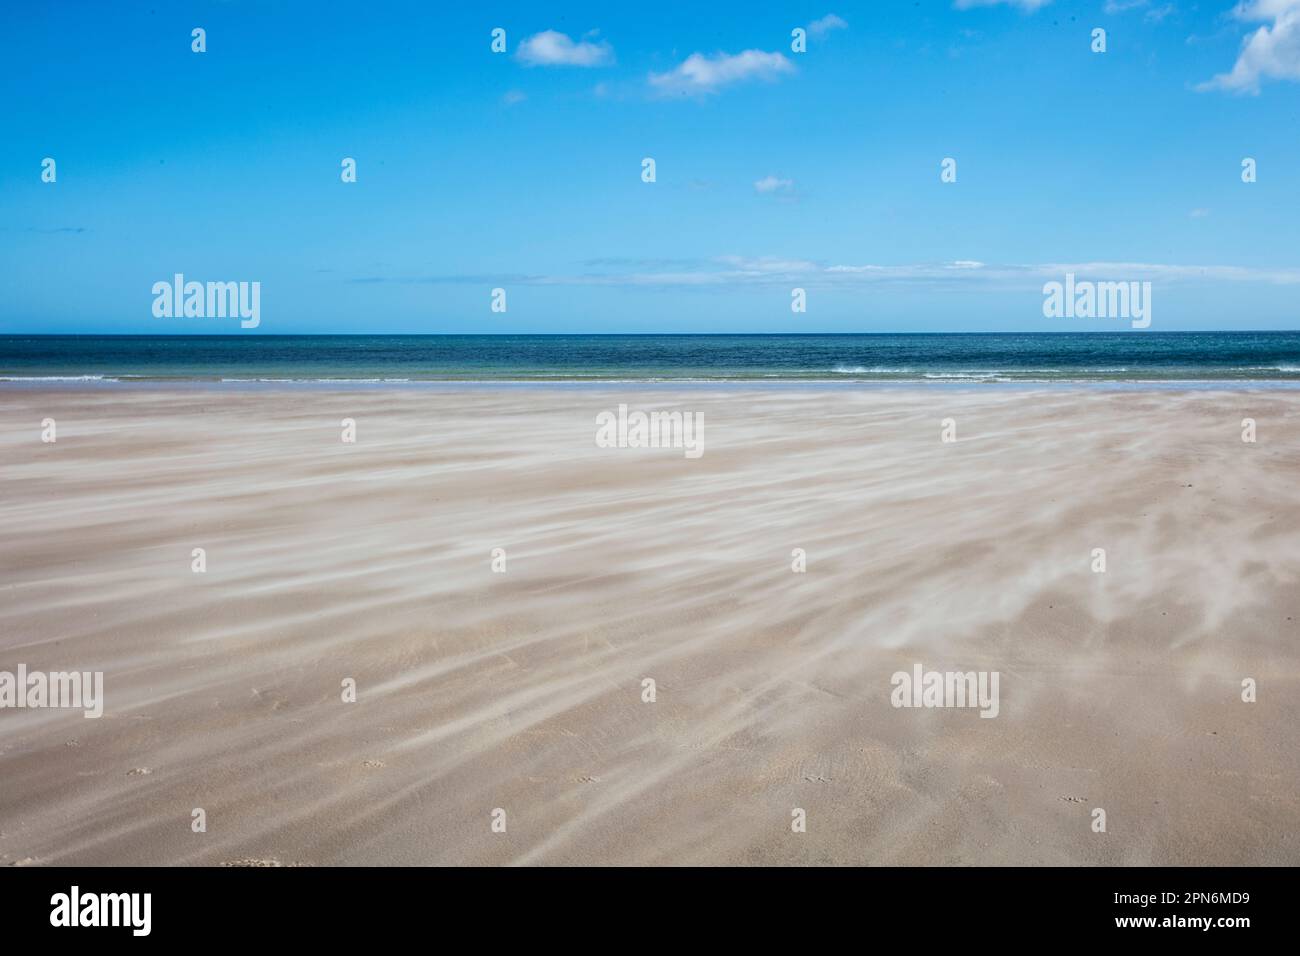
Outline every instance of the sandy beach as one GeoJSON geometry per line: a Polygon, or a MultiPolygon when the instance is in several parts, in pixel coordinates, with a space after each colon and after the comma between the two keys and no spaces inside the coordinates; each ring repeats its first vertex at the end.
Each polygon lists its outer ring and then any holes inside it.
{"type": "Polygon", "coordinates": [[[324,389],[7,388],[0,391],[0,671],[103,671],[103,717],[66,709],[0,709],[0,864],[822,864],[1300,864],[1300,390],[611,387],[324,389]],[[596,417],[620,404],[703,415],[703,452],[596,446],[596,417]],[[914,668],[1000,673],[999,712],[893,707],[890,675],[914,668]],[[1256,420],[1257,442],[1242,442],[1242,418],[1256,420]],[[55,420],[57,441],[42,442],[43,420],[55,420]],[[956,441],[941,442],[942,420],[953,419],[956,441]],[[356,442],[343,442],[343,419],[355,420],[356,442]],[[1257,700],[1242,701],[1244,679],[1256,681],[1257,700]]]}

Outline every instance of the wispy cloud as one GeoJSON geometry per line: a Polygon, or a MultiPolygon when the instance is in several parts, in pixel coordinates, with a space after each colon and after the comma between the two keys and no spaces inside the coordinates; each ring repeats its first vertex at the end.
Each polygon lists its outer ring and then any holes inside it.
{"type": "Polygon", "coordinates": [[[611,64],[614,60],[613,49],[607,41],[594,41],[594,31],[579,41],[575,41],[565,34],[554,30],[546,30],[529,37],[520,43],[516,55],[520,61],[529,66],[554,66],[597,67],[611,64]]]}
{"type": "Polygon", "coordinates": [[[779,178],[773,175],[768,175],[754,182],[754,190],[761,194],[768,194],[778,192],[789,192],[793,190],[794,184],[792,179],[779,178]]]}
{"type": "Polygon", "coordinates": [[[847,22],[832,12],[825,16],[811,22],[807,28],[808,34],[816,38],[821,37],[833,30],[844,29],[848,26],[847,22]]]}
{"type": "Polygon", "coordinates": [[[647,269],[689,268],[698,265],[700,260],[692,258],[652,257],[597,257],[584,260],[583,265],[587,267],[600,268],[610,267],[626,269],[630,268],[647,269]]]}
{"type": "Polygon", "coordinates": [[[1259,93],[1261,80],[1266,78],[1300,81],[1300,0],[1241,0],[1232,11],[1232,18],[1249,23],[1268,22],[1244,39],[1241,50],[1232,69],[1198,85],[1198,91],[1221,90],[1237,93],[1259,93]]]}
{"type": "Polygon", "coordinates": [[[696,52],[670,72],[649,74],[649,81],[652,87],[664,94],[700,95],[713,93],[725,86],[751,80],[773,81],[783,75],[796,72],[793,63],[782,53],[747,50],[737,54],[718,53],[711,56],[696,52]]]}
{"type": "Polygon", "coordinates": [[[1155,23],[1162,21],[1176,10],[1174,3],[1167,3],[1153,7],[1150,0],[1107,0],[1103,9],[1107,15],[1117,15],[1140,9],[1145,10],[1143,17],[1145,21],[1155,23]]]}
{"type": "Polygon", "coordinates": [[[1058,280],[1069,272],[1081,278],[1122,281],[1267,283],[1277,285],[1300,285],[1300,268],[1263,268],[1222,265],[1182,265],[1153,263],[1097,261],[1026,264],[990,264],[975,260],[898,264],[831,264],[796,258],[725,255],[709,259],[593,259],[583,264],[591,271],[566,275],[488,274],[405,277],[367,277],[350,280],[359,283],[508,284],[540,286],[711,287],[773,286],[846,287],[892,284],[961,289],[1032,288],[1049,278],[1058,280]]]}
{"type": "Polygon", "coordinates": [[[517,90],[510,90],[503,95],[502,102],[508,106],[517,104],[526,100],[527,96],[524,92],[517,90]]]}
{"type": "Polygon", "coordinates": [[[1033,12],[1051,3],[1051,0],[955,0],[954,7],[960,10],[996,6],[1012,6],[1028,12],[1033,12]]]}

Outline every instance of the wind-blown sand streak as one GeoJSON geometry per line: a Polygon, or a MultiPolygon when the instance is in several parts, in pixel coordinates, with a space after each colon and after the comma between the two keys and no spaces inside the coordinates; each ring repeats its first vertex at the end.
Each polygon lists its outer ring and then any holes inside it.
{"type": "Polygon", "coordinates": [[[106,705],[100,721],[66,710],[0,710],[0,862],[209,864],[248,859],[314,864],[596,863],[1293,864],[1300,862],[1300,646],[1300,393],[1285,391],[641,389],[430,389],[426,390],[6,389],[0,392],[0,668],[104,670],[106,705]],[[889,675],[918,661],[933,669],[1001,671],[1001,714],[891,708],[889,675]],[[619,403],[703,412],[706,453],[595,447],[595,414],[619,403]],[[808,833],[790,833],[790,808],[807,809],[808,833]],[[1259,681],[1259,702],[1240,702],[1241,678],[1259,681]],[[1259,442],[1240,442],[1241,418],[1258,420],[1259,442]],[[958,443],[938,441],[943,417],[957,419],[958,443]],[[58,443],[41,444],[39,422],[57,419],[58,443]],[[508,833],[489,831],[492,808],[507,809],[508,833]],[[342,418],[357,419],[358,443],[340,442],[342,418]],[[807,549],[808,573],[791,573],[791,549],[807,549]],[[191,808],[207,810],[208,833],[191,833],[191,808]],[[1107,549],[1108,573],[1091,573],[1092,548],[1107,549]],[[641,702],[641,678],[656,678],[658,702],[641,702]],[[1090,831],[1092,808],[1106,808],[1108,833],[1090,831]],[[506,548],[508,572],[491,573],[490,551],[506,548]],[[339,700],[344,677],[357,679],[359,702],[339,700]],[[208,573],[190,572],[194,547],[207,549],[208,573]]]}

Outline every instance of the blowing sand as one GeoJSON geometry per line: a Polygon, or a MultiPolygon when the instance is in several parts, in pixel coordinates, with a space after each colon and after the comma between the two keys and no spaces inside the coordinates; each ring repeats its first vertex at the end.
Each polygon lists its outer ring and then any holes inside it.
{"type": "Polygon", "coordinates": [[[0,709],[0,863],[53,864],[1300,864],[1300,391],[466,388],[352,391],[119,388],[0,391],[0,669],[103,671],[104,717],[67,710],[0,709]],[[703,413],[705,452],[595,447],[595,416],[620,404],[703,413]],[[1000,713],[891,707],[892,673],[924,669],[1000,672],[1000,713]],[[956,419],[957,442],[940,442],[941,419],[956,419]],[[1241,441],[1242,418],[1257,420],[1258,442],[1241,441]],[[341,442],[341,419],[356,419],[356,444],[341,442]],[[42,419],[57,420],[57,442],[41,443],[42,419]],[[193,549],[205,548],[207,573],[192,572],[193,549]],[[806,811],[806,833],[791,832],[793,808],[806,811]],[[1258,701],[1242,702],[1243,679],[1257,681],[1258,701]],[[807,573],[792,572],[793,549],[806,550],[807,573]],[[1107,571],[1093,573],[1093,548],[1105,548],[1107,571]],[[206,811],[207,832],[192,832],[193,809],[206,811]],[[493,809],[505,810],[506,833],[492,832],[493,809]],[[342,701],[345,679],[356,680],[357,702],[342,701]],[[643,702],[643,678],[656,681],[656,701],[643,702]],[[1093,832],[1094,809],[1105,809],[1106,833],[1093,832]],[[506,572],[492,571],[495,548],[505,549],[506,572]]]}

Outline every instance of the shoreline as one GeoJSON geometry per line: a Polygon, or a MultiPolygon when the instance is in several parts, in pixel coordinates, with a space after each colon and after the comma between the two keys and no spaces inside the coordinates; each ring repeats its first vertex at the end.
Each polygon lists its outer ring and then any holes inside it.
{"type": "Polygon", "coordinates": [[[992,381],[956,378],[876,380],[804,378],[653,379],[637,378],[422,379],[406,380],[335,379],[244,379],[42,376],[29,378],[0,377],[0,392],[107,390],[191,391],[200,389],[239,391],[359,390],[428,391],[468,389],[583,389],[633,386],[651,389],[722,390],[750,389],[871,390],[969,390],[984,391],[1081,390],[1237,392],[1253,390],[1270,391],[1300,389],[1300,379],[1120,379],[1086,380],[1076,379],[992,381]]]}

